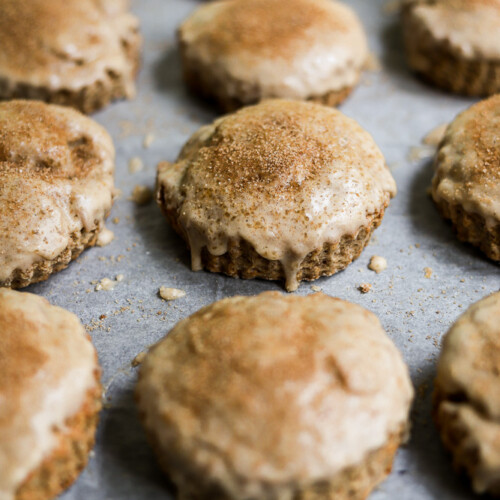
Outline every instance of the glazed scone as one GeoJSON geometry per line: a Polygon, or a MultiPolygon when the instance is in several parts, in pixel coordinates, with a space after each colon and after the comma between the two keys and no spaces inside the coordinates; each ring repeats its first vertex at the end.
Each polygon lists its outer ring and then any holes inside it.
{"type": "Polygon", "coordinates": [[[500,497],[500,291],[473,304],[457,321],[451,328],[444,339],[435,383],[434,404],[434,416],[445,446],[452,452],[455,468],[465,471],[470,476],[474,490],[478,493],[489,493],[500,497]]]}
{"type": "Polygon", "coordinates": [[[369,134],[354,121],[333,108],[301,101],[267,100],[255,106],[245,108],[201,128],[185,146],[175,164],[160,163],[158,167],[158,202],[172,225],[186,240],[191,251],[193,270],[205,269],[243,278],[285,279],[288,292],[297,289],[300,280],[313,280],[325,275],[330,275],[344,268],[359,255],[369,240],[372,230],[379,225],[391,197],[395,195],[396,186],[380,151],[369,134]]]}
{"type": "Polygon", "coordinates": [[[134,80],[139,64],[141,39],[138,32],[138,19],[128,11],[128,0],[0,0],[0,99],[26,98],[73,106],[86,113],[92,112],[119,98],[132,98],[135,94],[134,80]]]}
{"type": "Polygon", "coordinates": [[[109,135],[100,125],[73,109],[32,101],[8,101],[0,104],[0,286],[19,288],[48,278],[53,272],[63,269],[86,248],[95,244],[113,201],[114,146],[109,135]]]}
{"type": "Polygon", "coordinates": [[[500,92],[500,0],[408,0],[402,10],[403,29],[409,65],[428,81],[446,90],[461,94],[481,96],[491,95],[500,92]]]}
{"type": "Polygon", "coordinates": [[[181,322],[149,352],[142,364],[136,394],[141,417],[161,465],[176,485],[181,499],[258,500],[345,500],[363,499],[390,471],[394,455],[408,431],[408,415],[413,393],[407,369],[397,349],[382,328],[376,316],[359,306],[321,294],[304,297],[283,295],[277,292],[267,292],[254,297],[232,297],[205,307],[181,322]]]}
{"type": "Polygon", "coordinates": [[[227,111],[268,98],[313,99],[334,106],[346,98],[358,81],[368,54],[366,37],[359,20],[350,7],[333,0],[258,0],[225,0],[213,2],[201,6],[179,27],[179,38],[185,82],[196,94],[215,100],[222,109],[227,111]]]}
{"type": "Polygon", "coordinates": [[[100,371],[95,350],[78,318],[68,311],[51,305],[44,299],[35,295],[0,288],[0,500],[49,500],[71,485],[86,464],[93,444],[101,403],[100,371]]]}
{"type": "Polygon", "coordinates": [[[459,239],[478,246],[490,259],[500,261],[500,141],[498,140],[500,132],[500,94],[486,100],[479,102],[460,114],[449,126],[437,152],[435,163],[435,173],[432,185],[432,196],[438,209],[445,218],[450,219],[459,239]]]}

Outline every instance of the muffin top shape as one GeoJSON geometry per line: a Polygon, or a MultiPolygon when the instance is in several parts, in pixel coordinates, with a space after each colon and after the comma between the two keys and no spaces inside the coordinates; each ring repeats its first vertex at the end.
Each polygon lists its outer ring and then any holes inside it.
{"type": "Polygon", "coordinates": [[[485,220],[489,227],[500,224],[500,95],[496,95],[474,105],[460,114],[450,125],[440,146],[435,162],[436,172],[433,181],[433,196],[436,201],[444,200],[451,204],[460,204],[467,212],[480,214],[485,220]]]}
{"type": "Polygon", "coordinates": [[[383,446],[391,434],[399,434],[406,426],[409,407],[413,393],[407,370],[399,352],[383,330],[376,316],[359,306],[320,294],[305,297],[284,296],[277,292],[267,292],[255,297],[235,297],[222,300],[202,309],[176,325],[172,331],[150,351],[142,366],[137,392],[146,425],[167,452],[165,458],[174,478],[181,467],[187,468],[180,474],[186,477],[208,474],[216,484],[222,484],[232,498],[262,498],[266,485],[293,485],[299,487],[316,480],[328,479],[348,466],[361,462],[369,452],[383,446]]]}
{"type": "Polygon", "coordinates": [[[457,57],[468,59],[483,59],[500,61],[500,0],[411,0],[406,2],[411,10],[412,18],[437,41],[445,43],[448,49],[455,53],[457,57]]]}
{"type": "Polygon", "coordinates": [[[13,500],[16,489],[53,449],[57,442],[55,431],[63,429],[66,419],[76,414],[84,402],[88,391],[96,387],[99,373],[95,351],[83,327],[76,316],[65,310],[51,305],[44,299],[32,294],[0,289],[0,499],[13,500]]]}
{"type": "MultiPolygon", "coordinates": [[[[55,90],[63,89],[76,90],[109,79],[110,75],[133,75],[135,63],[128,56],[127,49],[130,36],[138,29],[138,21],[128,10],[128,2],[124,0],[0,0],[0,78],[12,84],[18,83],[55,90]]],[[[131,77],[126,95],[134,95],[134,85],[131,77]]]]}
{"type": "Polygon", "coordinates": [[[0,103],[0,282],[7,281],[16,269],[27,269],[36,261],[54,259],[69,245],[72,236],[81,232],[94,230],[110,210],[113,199],[114,148],[111,138],[103,128],[92,120],[72,109],[31,101],[10,101],[0,103]]]}
{"type": "Polygon", "coordinates": [[[235,297],[223,300],[204,308],[176,325],[172,331],[150,351],[142,365],[137,393],[145,424],[165,452],[164,463],[182,491],[182,478],[210,476],[208,480],[221,485],[231,498],[275,498],[264,494],[267,488],[285,487],[298,488],[317,480],[328,480],[346,467],[361,462],[369,452],[383,446],[391,435],[398,434],[405,428],[413,390],[402,357],[374,315],[359,306],[320,294],[305,297],[284,296],[277,292],[267,292],[255,297],[235,297]]]}
{"type": "Polygon", "coordinates": [[[368,224],[368,218],[384,209],[396,191],[395,183],[378,148],[369,134],[354,121],[336,110],[311,103],[281,100],[270,100],[219,119],[212,124],[201,128],[185,146],[175,164],[159,164],[158,183],[168,210],[177,210],[179,222],[190,244],[193,269],[201,269],[200,253],[204,246],[214,255],[221,255],[227,251],[229,240],[240,238],[250,243],[260,255],[269,260],[278,260],[283,263],[289,290],[294,282],[298,266],[306,255],[328,243],[336,243],[345,235],[354,235],[368,224]]]}
{"type": "Polygon", "coordinates": [[[329,0],[254,0],[250,2],[242,0],[224,0],[201,6],[182,24],[179,30],[180,41],[188,58],[221,74],[221,82],[226,74],[230,79],[258,86],[262,97],[306,98],[349,87],[356,83],[367,56],[367,44],[365,34],[358,18],[351,8],[338,2],[329,0]]]}

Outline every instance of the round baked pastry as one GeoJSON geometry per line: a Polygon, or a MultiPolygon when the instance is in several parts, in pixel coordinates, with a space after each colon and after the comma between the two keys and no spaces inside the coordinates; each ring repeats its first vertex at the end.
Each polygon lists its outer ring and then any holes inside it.
{"type": "Polygon", "coordinates": [[[444,339],[435,383],[434,404],[434,416],[444,444],[452,453],[455,466],[460,470],[464,470],[471,477],[474,490],[478,493],[488,492],[496,496],[500,496],[500,291],[481,300],[470,307],[451,328],[444,339]]]}
{"type": "Polygon", "coordinates": [[[101,403],[100,371],[95,350],[78,318],[68,311],[51,305],[44,299],[35,295],[0,288],[0,499],[5,500],[44,500],[52,498],[71,485],[86,464],[93,444],[101,403]]]}
{"type": "Polygon", "coordinates": [[[403,8],[402,13],[404,35],[409,65],[429,82],[451,92],[477,96],[490,95],[500,92],[500,0],[408,0],[403,8]]]}
{"type": "Polygon", "coordinates": [[[185,81],[195,94],[214,99],[222,109],[228,111],[267,98],[311,99],[335,106],[346,98],[358,81],[368,53],[365,34],[358,18],[349,6],[331,0],[257,0],[227,0],[214,2],[198,7],[190,17],[179,27],[179,38],[185,81]]]}
{"type": "Polygon", "coordinates": [[[87,113],[100,109],[114,99],[134,97],[135,92],[134,78],[139,66],[141,40],[138,32],[138,19],[129,13],[127,0],[0,0],[0,99],[23,98],[36,99],[75,107],[87,113]]]}
{"type": "Polygon", "coordinates": [[[376,316],[359,306],[321,294],[306,296],[284,296],[277,292],[267,292],[254,297],[232,297],[205,307],[181,322],[149,352],[141,368],[136,394],[141,417],[161,465],[178,488],[179,498],[214,499],[279,499],[352,500],[363,499],[390,472],[394,454],[408,430],[408,415],[413,393],[407,369],[397,349],[382,328],[376,316]]]}
{"type": "Polygon", "coordinates": [[[500,258],[500,94],[476,104],[460,114],[449,126],[439,147],[435,161],[435,173],[432,185],[432,196],[438,209],[445,218],[450,219],[460,240],[469,242],[478,247],[490,258],[498,262],[500,258]]]}
{"type": "Polygon", "coordinates": [[[48,278],[53,272],[63,269],[87,247],[94,245],[112,205],[113,197],[114,148],[111,138],[101,126],[73,109],[31,101],[8,101],[0,104],[0,286],[19,288],[48,278]]]}
{"type": "Polygon", "coordinates": [[[396,186],[380,151],[369,134],[354,121],[332,108],[302,101],[270,100],[219,119],[212,124],[201,128],[185,146],[175,164],[161,163],[158,168],[158,202],[171,224],[187,241],[191,251],[193,270],[205,269],[243,278],[285,279],[288,292],[297,289],[299,280],[313,280],[324,275],[330,275],[344,268],[359,255],[369,240],[371,233],[380,223],[390,199],[396,193],[396,186]]]}

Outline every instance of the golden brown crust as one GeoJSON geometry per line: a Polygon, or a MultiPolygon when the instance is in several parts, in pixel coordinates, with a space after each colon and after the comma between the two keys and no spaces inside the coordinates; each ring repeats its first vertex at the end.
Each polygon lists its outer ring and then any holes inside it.
{"type": "Polygon", "coordinates": [[[78,258],[85,249],[95,246],[99,234],[101,230],[101,224],[98,224],[94,230],[88,232],[83,229],[81,232],[72,234],[70,239],[70,243],[66,249],[53,260],[42,260],[37,262],[27,269],[16,269],[9,279],[5,281],[0,281],[0,287],[9,287],[15,289],[23,288],[35,283],[41,282],[46,280],[54,273],[65,269],[74,260],[78,258]]]}
{"type": "Polygon", "coordinates": [[[416,23],[413,17],[413,8],[420,3],[414,2],[406,5],[402,11],[402,19],[405,45],[409,64],[420,76],[430,83],[443,89],[458,94],[473,96],[487,96],[500,92],[500,60],[484,58],[465,58],[451,50],[448,40],[436,40],[420,23],[416,23]]]}
{"type": "Polygon", "coordinates": [[[488,227],[483,217],[476,213],[468,213],[462,206],[449,203],[442,199],[438,201],[434,200],[436,206],[443,217],[450,220],[459,240],[470,243],[475,246],[480,248],[489,258],[496,261],[500,261],[500,223],[492,227],[488,227]]]}
{"type": "Polygon", "coordinates": [[[113,178],[115,153],[111,137],[100,125],[73,109],[47,104],[37,101],[19,100],[0,102],[0,286],[19,288],[46,279],[51,273],[64,268],[86,248],[93,246],[113,203],[113,178]]]}
{"type": "MultiPolygon", "coordinates": [[[[330,276],[344,269],[353,261],[357,259],[369,241],[372,232],[381,224],[388,202],[381,208],[379,212],[367,218],[367,225],[360,228],[356,235],[344,235],[338,243],[334,244],[328,243],[308,254],[301,264],[297,273],[297,281],[312,281],[324,276],[330,276]]],[[[287,278],[281,261],[269,260],[259,255],[251,244],[244,240],[232,240],[229,244],[229,251],[220,256],[211,255],[205,247],[202,252],[202,263],[204,268],[212,272],[218,272],[233,277],[245,279],[252,279],[257,278],[269,280],[281,280],[287,278]]],[[[159,195],[160,207],[163,213],[176,232],[188,243],[188,238],[178,223],[176,210],[166,210],[165,205],[165,194],[160,186],[159,195]]]]}
{"type": "Polygon", "coordinates": [[[201,6],[180,26],[178,34],[184,77],[188,87],[197,95],[215,101],[223,111],[233,111],[239,107],[275,97],[305,100],[311,99],[337,106],[348,94],[357,82],[367,55],[367,44],[363,29],[355,13],[343,3],[323,0],[292,0],[285,5],[279,0],[255,0],[250,4],[236,0],[228,0],[201,6]]]}
{"type": "Polygon", "coordinates": [[[133,97],[135,91],[133,82],[139,68],[142,39],[139,33],[137,19],[127,12],[127,1],[106,2],[82,0],[78,2],[71,1],[63,4],[49,0],[0,0],[0,44],[3,50],[0,56],[0,99],[26,98],[75,107],[85,113],[91,113],[105,106],[116,99],[133,97]]]}
{"type": "MultiPolygon", "coordinates": [[[[241,83],[241,88],[245,87],[245,91],[240,93],[240,96],[246,96],[238,98],[226,92],[224,86],[212,79],[212,75],[201,72],[197,68],[190,64],[188,60],[184,59],[183,63],[184,71],[184,80],[191,93],[196,96],[212,102],[224,113],[229,113],[235,111],[244,106],[256,103],[260,101],[259,92],[257,88],[251,88],[247,85],[241,83]],[[213,94],[213,88],[218,88],[217,94],[213,94]]],[[[313,96],[308,99],[313,102],[335,107],[339,105],[350,96],[355,86],[351,86],[338,91],[332,91],[320,96],[313,96]]]]}
{"type": "Polygon", "coordinates": [[[164,339],[151,349],[142,364],[136,391],[141,417],[162,465],[178,488],[181,498],[258,498],[263,500],[340,498],[350,493],[353,498],[363,498],[387,474],[395,452],[405,435],[413,392],[407,369],[399,353],[373,314],[358,306],[320,293],[305,297],[269,292],[253,297],[231,297],[207,306],[177,324],[164,339]]]}
{"type": "MultiPolygon", "coordinates": [[[[99,382],[93,389],[89,390],[85,401],[78,413],[67,420],[64,431],[57,431],[58,442],[53,451],[25,480],[18,489],[15,496],[15,500],[48,500],[55,497],[70,486],[77,478],[88,462],[88,456],[94,444],[99,412],[102,406],[102,388],[99,382]]],[[[99,373],[96,373],[96,380],[99,381],[99,373]]]]}
{"type": "MultiPolygon", "coordinates": [[[[319,481],[311,484],[303,489],[296,491],[293,500],[365,500],[377,485],[383,482],[391,472],[394,458],[399,447],[405,441],[406,427],[399,433],[390,435],[386,444],[380,448],[369,453],[361,464],[346,468],[329,481],[319,481]]],[[[193,484],[193,490],[186,494],[177,493],[178,500],[219,500],[233,500],[222,490],[214,486],[206,490],[198,490],[199,484],[196,480],[193,484]]],[[[162,459],[162,454],[155,436],[148,432],[148,440],[154,451],[165,474],[170,476],[170,468],[162,459]]]]}

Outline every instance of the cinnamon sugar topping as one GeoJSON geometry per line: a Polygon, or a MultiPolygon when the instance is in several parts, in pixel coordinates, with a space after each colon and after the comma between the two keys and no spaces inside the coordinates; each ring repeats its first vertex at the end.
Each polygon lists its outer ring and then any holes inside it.
{"type": "Polygon", "coordinates": [[[158,183],[165,196],[165,208],[178,210],[180,224],[190,243],[193,269],[201,269],[201,252],[204,246],[214,255],[223,255],[227,250],[229,240],[240,238],[252,244],[256,251],[267,260],[280,260],[285,270],[288,291],[297,289],[296,272],[306,254],[328,243],[336,243],[346,234],[355,236],[369,216],[384,207],[395,193],[395,184],[378,149],[369,135],[354,122],[336,110],[313,104],[294,101],[272,100],[219,119],[212,125],[204,127],[190,139],[175,164],[161,163],[158,168],[158,183]]]}

